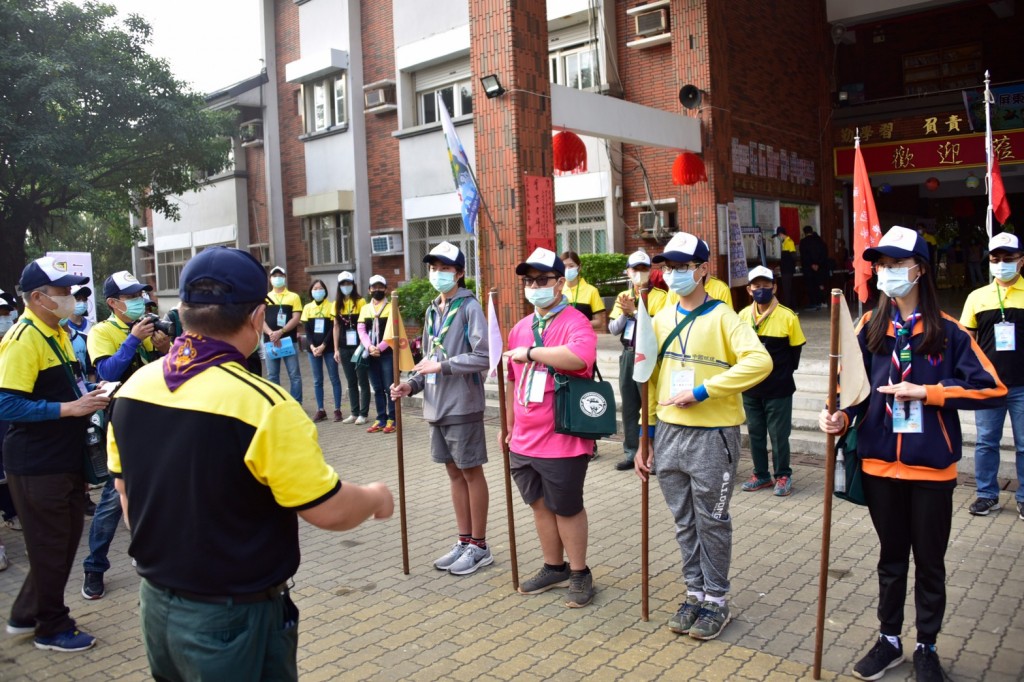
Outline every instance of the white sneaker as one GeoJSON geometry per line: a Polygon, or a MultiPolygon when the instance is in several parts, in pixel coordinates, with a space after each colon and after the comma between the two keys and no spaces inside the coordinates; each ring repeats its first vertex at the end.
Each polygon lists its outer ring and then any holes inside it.
{"type": "Polygon", "coordinates": [[[16,516],[11,519],[3,521],[3,526],[11,530],[16,531],[22,531],[22,525],[19,517],[16,516]]]}
{"type": "Polygon", "coordinates": [[[448,571],[454,575],[467,575],[472,573],[482,567],[493,563],[493,557],[489,548],[484,549],[470,543],[459,558],[449,567],[448,571]]]}
{"type": "Polygon", "coordinates": [[[362,416],[357,417],[354,422],[357,425],[361,425],[366,423],[367,422],[367,418],[362,416]]]}
{"type": "Polygon", "coordinates": [[[346,424],[352,424],[357,422],[357,419],[355,415],[350,414],[350,415],[342,420],[341,423],[346,424]]]}
{"type": "Polygon", "coordinates": [[[455,542],[450,551],[433,562],[434,567],[438,570],[446,571],[462,556],[469,544],[463,544],[460,542],[455,542]]]}

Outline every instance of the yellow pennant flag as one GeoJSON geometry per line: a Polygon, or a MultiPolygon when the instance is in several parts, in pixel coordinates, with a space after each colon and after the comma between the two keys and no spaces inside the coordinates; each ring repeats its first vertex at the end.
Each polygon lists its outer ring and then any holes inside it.
{"type": "Polygon", "coordinates": [[[387,341],[397,356],[396,362],[401,371],[411,371],[415,365],[411,351],[409,341],[402,322],[397,297],[393,297],[390,304],[390,309],[382,340],[387,341]]]}

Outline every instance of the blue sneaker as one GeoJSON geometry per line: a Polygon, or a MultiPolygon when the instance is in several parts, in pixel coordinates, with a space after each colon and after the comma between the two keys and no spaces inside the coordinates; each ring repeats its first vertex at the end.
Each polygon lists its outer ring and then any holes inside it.
{"type": "Polygon", "coordinates": [[[42,650],[50,650],[68,652],[84,651],[94,646],[96,639],[92,636],[76,629],[72,629],[58,634],[46,637],[36,637],[34,641],[35,647],[42,650]]]}

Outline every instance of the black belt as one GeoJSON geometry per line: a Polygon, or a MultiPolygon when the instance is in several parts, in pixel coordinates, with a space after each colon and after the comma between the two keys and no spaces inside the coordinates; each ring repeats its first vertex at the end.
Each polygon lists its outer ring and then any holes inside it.
{"type": "Polygon", "coordinates": [[[274,600],[287,591],[287,581],[257,592],[229,595],[216,595],[196,593],[185,590],[165,587],[150,581],[153,586],[170,594],[188,600],[203,603],[224,605],[237,604],[251,604],[274,600]]]}

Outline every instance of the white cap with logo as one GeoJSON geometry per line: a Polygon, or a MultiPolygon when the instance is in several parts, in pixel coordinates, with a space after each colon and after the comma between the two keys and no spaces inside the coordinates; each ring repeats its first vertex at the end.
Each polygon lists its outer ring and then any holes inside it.
{"type": "Polygon", "coordinates": [[[752,282],[758,278],[767,279],[770,281],[774,281],[774,273],[768,268],[764,266],[757,266],[748,272],[748,281],[752,282]]]}

